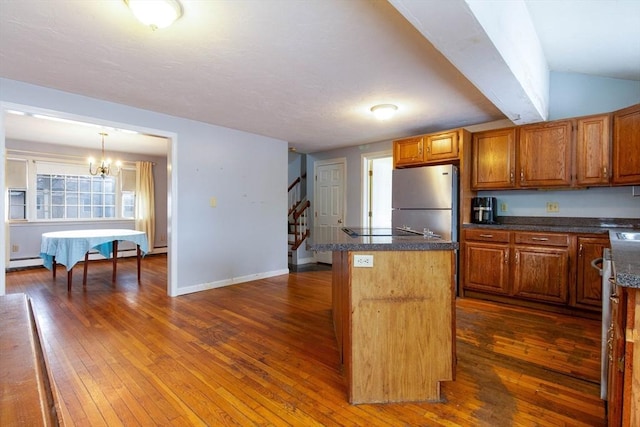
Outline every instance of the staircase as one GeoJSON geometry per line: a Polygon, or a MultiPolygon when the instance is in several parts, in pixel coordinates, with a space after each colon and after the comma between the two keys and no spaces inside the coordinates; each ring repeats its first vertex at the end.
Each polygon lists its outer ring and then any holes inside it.
{"type": "Polygon", "coordinates": [[[289,204],[288,217],[288,239],[290,263],[295,265],[295,253],[305,240],[311,234],[308,225],[308,218],[310,205],[310,201],[301,197],[301,190],[302,180],[299,176],[288,188],[288,200],[289,204]]]}

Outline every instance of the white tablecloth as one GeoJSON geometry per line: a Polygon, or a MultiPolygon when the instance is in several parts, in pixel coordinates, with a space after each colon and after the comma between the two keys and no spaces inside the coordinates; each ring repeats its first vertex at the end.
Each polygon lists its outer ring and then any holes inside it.
{"type": "Polygon", "coordinates": [[[109,259],[113,251],[113,241],[129,241],[133,242],[140,247],[142,254],[148,253],[148,245],[146,233],[141,231],[125,229],[95,229],[93,230],[77,230],[43,233],[42,236],[40,256],[44,261],[43,263],[46,268],[52,269],[53,261],[54,256],[56,263],[65,265],[68,272],[78,262],[82,260],[87,252],[93,248],[97,249],[100,254],[109,259]]]}

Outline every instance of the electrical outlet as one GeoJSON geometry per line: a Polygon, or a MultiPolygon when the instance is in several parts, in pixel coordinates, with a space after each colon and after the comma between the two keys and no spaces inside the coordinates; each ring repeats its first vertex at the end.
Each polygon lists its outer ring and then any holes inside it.
{"type": "Polygon", "coordinates": [[[559,203],[557,202],[547,202],[546,207],[547,212],[551,213],[555,213],[559,212],[559,203]]]}
{"type": "Polygon", "coordinates": [[[209,204],[211,205],[209,206],[213,208],[217,207],[217,201],[216,197],[210,197],[209,204]]]}
{"type": "Polygon", "coordinates": [[[353,261],[354,267],[359,268],[372,268],[373,266],[373,255],[354,255],[353,261]]]}
{"type": "Polygon", "coordinates": [[[500,205],[500,211],[502,212],[506,212],[507,210],[507,204],[504,202],[503,201],[500,205]]]}
{"type": "Polygon", "coordinates": [[[15,244],[14,243],[11,247],[11,252],[15,253],[18,252],[19,252],[19,245],[15,244]]]}

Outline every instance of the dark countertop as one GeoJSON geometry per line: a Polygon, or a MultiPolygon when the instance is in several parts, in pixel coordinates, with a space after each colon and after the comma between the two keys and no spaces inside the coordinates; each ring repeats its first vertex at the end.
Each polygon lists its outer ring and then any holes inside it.
{"type": "Polygon", "coordinates": [[[609,230],[611,246],[611,254],[614,265],[614,270],[616,274],[616,281],[618,285],[627,287],[640,289],[640,241],[625,241],[617,238],[616,233],[623,232],[638,232],[638,230],[624,229],[609,230]]]}
{"type": "Polygon", "coordinates": [[[339,227],[319,227],[312,230],[310,239],[307,244],[308,250],[323,251],[418,251],[441,250],[453,250],[458,249],[458,243],[435,238],[430,238],[418,235],[412,236],[374,236],[352,237],[346,233],[339,227]]]}
{"type": "Polygon", "coordinates": [[[545,217],[498,217],[498,224],[474,224],[466,223],[462,225],[463,229],[474,228],[511,230],[530,231],[601,234],[607,234],[610,239],[615,272],[618,285],[633,288],[640,288],[640,242],[632,242],[620,240],[616,237],[616,233],[623,232],[640,232],[640,219],[600,218],[567,218],[545,217]]]}

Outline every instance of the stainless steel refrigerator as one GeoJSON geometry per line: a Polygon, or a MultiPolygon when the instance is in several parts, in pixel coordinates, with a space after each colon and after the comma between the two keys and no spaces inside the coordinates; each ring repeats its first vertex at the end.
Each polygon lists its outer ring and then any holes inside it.
{"type": "Polygon", "coordinates": [[[392,224],[394,228],[400,227],[409,228],[420,232],[429,231],[439,236],[444,240],[458,241],[458,169],[453,165],[440,165],[401,169],[394,169],[392,177],[392,224]]]}

